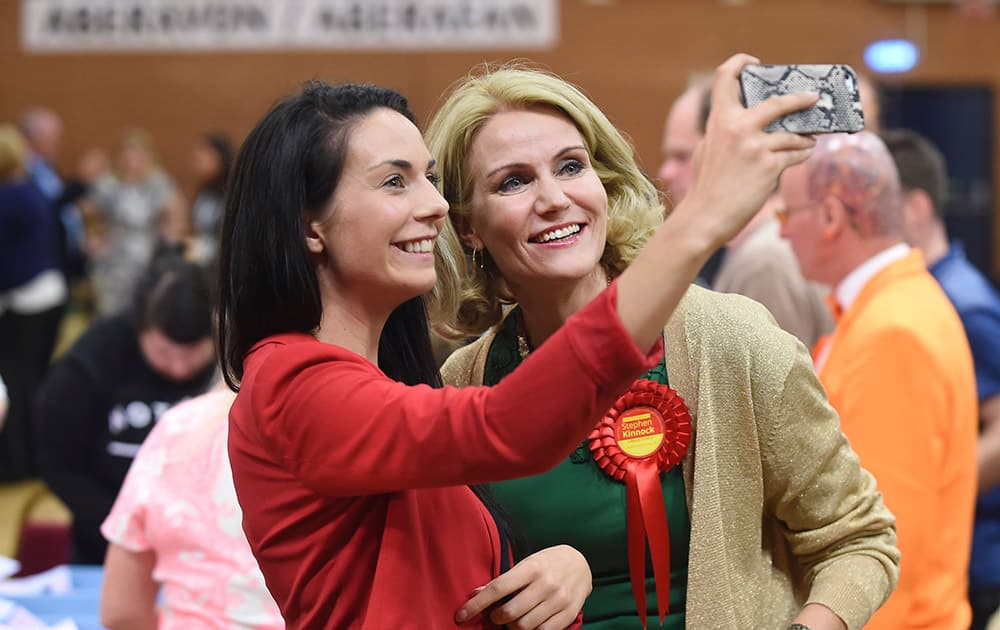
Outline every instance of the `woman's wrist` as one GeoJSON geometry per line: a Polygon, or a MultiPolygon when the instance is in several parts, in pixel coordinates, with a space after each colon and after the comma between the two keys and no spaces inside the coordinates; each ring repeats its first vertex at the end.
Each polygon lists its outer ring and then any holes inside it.
{"type": "Polygon", "coordinates": [[[829,608],[822,604],[816,603],[807,603],[788,627],[788,630],[847,630],[847,626],[841,618],[829,608]]]}
{"type": "Polygon", "coordinates": [[[692,201],[684,200],[667,218],[657,233],[666,251],[697,263],[697,269],[726,241],[714,235],[713,230],[704,216],[698,216],[702,211],[702,206],[692,201]]]}

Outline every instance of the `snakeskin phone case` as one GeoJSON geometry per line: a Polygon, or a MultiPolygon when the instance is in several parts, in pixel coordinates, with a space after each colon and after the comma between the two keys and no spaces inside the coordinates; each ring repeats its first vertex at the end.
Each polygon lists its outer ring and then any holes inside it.
{"type": "Polygon", "coordinates": [[[864,117],[859,94],[857,77],[850,66],[842,64],[817,64],[813,65],[749,65],[744,67],[739,75],[745,104],[748,108],[772,96],[797,92],[814,91],[820,94],[819,102],[811,108],[783,116],[770,124],[765,131],[781,130],[804,134],[848,132],[861,131],[864,127],[864,117]]]}

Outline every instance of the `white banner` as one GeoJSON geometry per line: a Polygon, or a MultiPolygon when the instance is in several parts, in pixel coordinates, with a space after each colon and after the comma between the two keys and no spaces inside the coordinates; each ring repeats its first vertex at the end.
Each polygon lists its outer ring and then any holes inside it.
{"type": "Polygon", "coordinates": [[[21,39],[23,50],[36,52],[123,51],[186,51],[288,49],[540,49],[554,46],[558,35],[558,0],[21,0],[21,39]]]}

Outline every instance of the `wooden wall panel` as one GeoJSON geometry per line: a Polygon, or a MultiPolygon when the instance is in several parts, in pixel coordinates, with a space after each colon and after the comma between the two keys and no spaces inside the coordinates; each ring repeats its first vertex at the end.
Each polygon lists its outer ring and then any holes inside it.
{"type": "MultiPolygon", "coordinates": [[[[307,79],[362,80],[393,86],[408,95],[419,117],[425,121],[447,86],[477,63],[527,56],[580,84],[633,139],[646,169],[657,170],[661,129],[666,110],[692,70],[710,69],[734,51],[752,52],[767,62],[848,62],[861,69],[863,47],[876,38],[909,35],[923,40],[925,56],[918,69],[890,80],[914,84],[949,83],[1000,85],[1000,17],[971,19],[944,5],[917,9],[866,0],[728,0],[561,0],[559,44],[548,52],[498,51],[396,53],[303,51],[285,52],[185,54],[25,54],[18,41],[20,3],[15,0],[0,1],[0,120],[14,120],[25,106],[42,103],[59,111],[67,127],[61,166],[68,169],[82,149],[95,145],[110,146],[119,127],[138,124],[154,132],[162,162],[187,189],[191,184],[187,158],[200,130],[221,128],[241,138],[272,102],[307,79]]],[[[1000,252],[1000,221],[995,221],[994,252],[1000,252]]],[[[1000,154],[995,161],[995,181],[1000,183],[1000,154]]],[[[1000,276],[1000,255],[994,255],[995,274],[1000,276]]]]}

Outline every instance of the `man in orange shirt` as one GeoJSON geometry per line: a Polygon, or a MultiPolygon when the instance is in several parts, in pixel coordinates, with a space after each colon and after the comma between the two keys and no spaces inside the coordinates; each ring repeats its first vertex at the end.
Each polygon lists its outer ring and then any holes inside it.
{"type": "Polygon", "coordinates": [[[834,333],[816,345],[816,366],[833,407],[839,412],[843,429],[864,466],[875,475],[888,507],[896,516],[901,562],[898,589],[865,628],[879,630],[917,629],[966,630],[971,617],[967,596],[967,575],[976,489],[977,400],[971,354],[960,320],[934,278],[926,271],[921,254],[903,243],[900,184],[894,162],[880,139],[868,131],[851,136],[841,134],[821,137],[812,158],[782,174],[782,235],[790,241],[805,278],[834,286],[831,303],[838,320],[834,333]]]}

